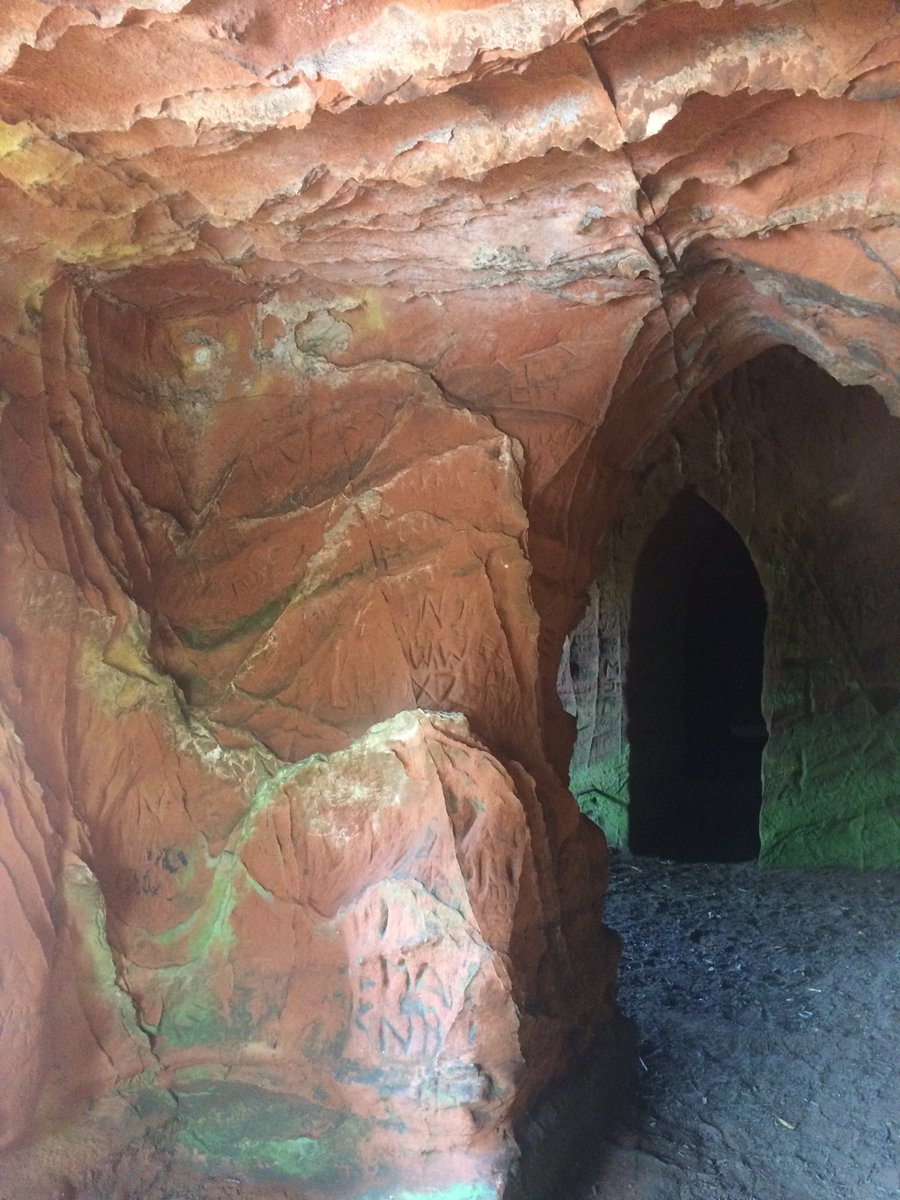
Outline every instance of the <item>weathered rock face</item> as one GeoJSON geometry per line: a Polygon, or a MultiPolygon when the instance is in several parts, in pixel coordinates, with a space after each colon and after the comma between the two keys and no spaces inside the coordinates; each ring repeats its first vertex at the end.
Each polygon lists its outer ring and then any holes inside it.
{"type": "MultiPolygon", "coordinates": [[[[616,843],[703,858],[730,844],[725,832],[740,815],[743,754],[767,731],[757,812],[761,845],[736,842],[734,857],[755,857],[774,865],[835,864],[871,867],[897,863],[897,722],[900,717],[900,639],[896,595],[900,550],[900,427],[871,389],[842,387],[795,351],[780,347],[754,360],[714,386],[647,454],[639,469],[640,482],[605,539],[600,576],[565,659],[564,690],[580,725],[572,766],[575,795],[616,843]],[[748,547],[764,599],[765,631],[758,632],[761,675],[754,686],[758,731],[738,673],[704,711],[691,711],[691,581],[709,555],[709,519],[685,509],[685,500],[698,497],[724,516],[748,547]],[[722,725],[733,773],[712,763],[712,809],[684,801],[691,788],[691,724],[722,725]],[[690,807],[699,825],[690,829],[690,807]]],[[[711,644],[725,622],[724,612],[706,613],[705,641],[711,644]]],[[[741,640],[734,635],[723,649],[743,669],[741,640]]],[[[751,622],[750,599],[744,597],[740,626],[751,622]]],[[[706,758],[715,756],[707,735],[706,758]]]]}
{"type": "MultiPolygon", "coordinates": [[[[511,1130],[536,1095],[578,1055],[611,1014],[616,950],[601,929],[604,845],[564,787],[575,731],[554,686],[563,643],[581,615],[598,544],[678,414],[747,360],[785,343],[870,398],[850,410],[867,424],[876,392],[894,413],[900,404],[897,7],[892,1],[684,2],[341,5],[254,0],[62,3],[14,0],[0,12],[0,173],[4,266],[0,283],[3,521],[0,608],[3,731],[1,1063],[0,1132],[10,1179],[23,1196],[70,1187],[115,1152],[106,1190],[162,1187],[160,1171],[205,1171],[211,1196],[232,1175],[316,1195],[501,1195],[514,1152],[511,1130]]],[[[782,751],[813,772],[797,782],[780,766],[779,830],[829,767],[814,735],[782,751]]],[[[832,859],[849,833],[867,847],[896,837],[852,803],[830,806],[832,859]]],[[[893,657],[864,676],[890,720],[893,657]]]]}

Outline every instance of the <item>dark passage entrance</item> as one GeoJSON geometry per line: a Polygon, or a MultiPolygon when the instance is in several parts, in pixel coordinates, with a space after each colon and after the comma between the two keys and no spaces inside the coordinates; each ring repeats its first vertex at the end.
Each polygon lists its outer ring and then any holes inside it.
{"type": "Polygon", "coordinates": [[[761,795],[761,757],[767,735],[761,711],[765,601],[760,581],[743,541],[728,522],[696,495],[683,493],[651,535],[638,561],[632,602],[626,694],[630,748],[630,848],[635,852],[688,861],[738,861],[758,856],[761,795]]]}

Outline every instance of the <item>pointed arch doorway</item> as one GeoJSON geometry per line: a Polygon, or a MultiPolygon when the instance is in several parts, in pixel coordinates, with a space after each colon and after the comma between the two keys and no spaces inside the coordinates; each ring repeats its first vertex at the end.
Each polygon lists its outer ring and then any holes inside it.
{"type": "Polygon", "coordinates": [[[630,847],[633,852],[689,861],[740,861],[758,857],[762,756],[767,734],[761,710],[766,604],[763,589],[749,553],[739,534],[715,509],[691,492],[680,494],[649,537],[637,563],[632,596],[627,677],[625,691],[630,749],[630,847]]]}

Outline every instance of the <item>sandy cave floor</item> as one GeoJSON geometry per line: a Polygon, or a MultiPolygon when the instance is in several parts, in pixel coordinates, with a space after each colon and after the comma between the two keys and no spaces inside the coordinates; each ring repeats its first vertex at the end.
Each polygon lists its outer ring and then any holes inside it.
{"type": "Polygon", "coordinates": [[[754,864],[684,864],[613,855],[606,920],[626,939],[620,974],[620,1006],[637,1023],[640,1059],[638,1104],[614,1132],[594,1182],[569,1200],[883,1200],[900,1194],[900,871],[766,869],[754,864]]]}

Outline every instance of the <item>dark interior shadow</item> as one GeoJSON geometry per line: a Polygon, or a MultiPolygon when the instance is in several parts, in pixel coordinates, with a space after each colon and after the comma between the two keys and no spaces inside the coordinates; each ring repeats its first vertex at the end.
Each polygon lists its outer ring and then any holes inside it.
{"type": "Polygon", "coordinates": [[[630,848],[633,852],[684,861],[742,861],[759,856],[759,816],[762,797],[761,760],[767,734],[761,710],[766,603],[762,587],[748,550],[737,532],[717,511],[693,493],[681,493],[652,532],[638,560],[632,597],[628,669],[625,690],[630,748],[630,848]]]}
{"type": "Polygon", "coordinates": [[[516,1124],[516,1136],[521,1156],[512,1168],[504,1196],[505,1200],[572,1200],[594,1194],[592,1183],[601,1177],[610,1152],[609,1134],[623,1123],[634,1119],[637,1111],[637,1034],[634,1024],[617,1008],[563,1079],[552,1084],[530,1104],[527,1112],[516,1124]]]}

